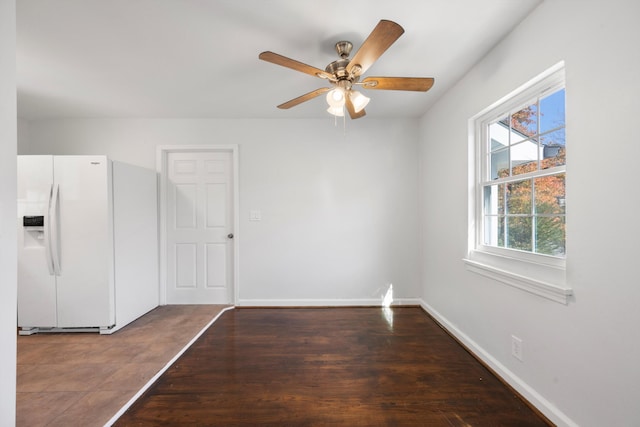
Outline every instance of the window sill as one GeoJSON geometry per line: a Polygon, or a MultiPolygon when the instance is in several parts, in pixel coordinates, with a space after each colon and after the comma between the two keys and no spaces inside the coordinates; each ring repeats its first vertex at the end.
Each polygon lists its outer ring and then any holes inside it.
{"type": "Polygon", "coordinates": [[[468,270],[508,285],[566,305],[573,294],[573,290],[565,285],[564,269],[526,262],[499,256],[492,254],[473,251],[468,258],[463,259],[468,270]]]}

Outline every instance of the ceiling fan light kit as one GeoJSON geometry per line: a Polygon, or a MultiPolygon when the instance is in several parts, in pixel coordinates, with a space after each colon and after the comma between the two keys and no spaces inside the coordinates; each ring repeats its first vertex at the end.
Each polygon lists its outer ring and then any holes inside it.
{"type": "Polygon", "coordinates": [[[344,117],[344,108],[343,106],[339,107],[331,107],[327,108],[327,112],[337,117],[344,117]]]}
{"type": "Polygon", "coordinates": [[[353,57],[348,59],[354,45],[348,41],[340,41],[335,44],[335,50],[341,58],[328,64],[324,70],[297,61],[269,51],[261,52],[259,59],[327,80],[332,84],[332,88],[322,87],[277,106],[281,109],[288,109],[326,93],[326,100],[329,106],[327,111],[335,116],[343,117],[345,106],[351,119],[363,117],[366,113],[364,109],[371,99],[352,88],[357,85],[364,89],[418,91],[425,92],[433,86],[434,78],[414,77],[368,77],[360,82],[360,78],[367,70],[404,32],[403,28],[395,22],[387,20],[381,20],[373,30],[353,57]]]}
{"type": "Polygon", "coordinates": [[[352,89],[346,90],[339,86],[327,92],[326,100],[329,106],[327,110],[330,114],[341,117],[344,116],[344,108],[347,101],[347,96],[348,96],[355,112],[360,113],[366,106],[369,103],[370,99],[361,93],[352,89]]]}
{"type": "Polygon", "coordinates": [[[350,94],[350,98],[356,112],[359,112],[363,110],[368,104],[370,100],[370,98],[364,95],[360,92],[351,89],[350,94]]]}
{"type": "Polygon", "coordinates": [[[345,97],[344,90],[338,87],[332,90],[327,93],[326,100],[330,107],[335,108],[339,107],[342,108],[345,102],[345,97]]]}

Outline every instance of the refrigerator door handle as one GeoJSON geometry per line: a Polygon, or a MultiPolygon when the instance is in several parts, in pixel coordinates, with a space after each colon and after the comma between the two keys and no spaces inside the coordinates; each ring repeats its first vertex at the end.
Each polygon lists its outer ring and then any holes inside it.
{"type": "Polygon", "coordinates": [[[52,255],[51,226],[51,208],[53,188],[53,184],[51,184],[48,196],[47,213],[44,223],[45,249],[46,261],[48,269],[50,276],[55,274],[52,255]]]}
{"type": "Polygon", "coordinates": [[[54,273],[59,276],[61,273],[60,256],[59,252],[60,248],[58,224],[59,186],[58,184],[54,184],[49,218],[51,222],[51,238],[50,242],[54,273]]]}

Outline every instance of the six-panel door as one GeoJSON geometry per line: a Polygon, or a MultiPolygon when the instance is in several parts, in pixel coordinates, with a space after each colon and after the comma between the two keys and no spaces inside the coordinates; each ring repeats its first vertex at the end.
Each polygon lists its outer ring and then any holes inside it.
{"type": "Polygon", "coordinates": [[[233,298],[231,288],[233,269],[232,255],[233,231],[233,214],[232,152],[210,152],[170,152],[167,158],[167,304],[229,304],[233,298]]]}

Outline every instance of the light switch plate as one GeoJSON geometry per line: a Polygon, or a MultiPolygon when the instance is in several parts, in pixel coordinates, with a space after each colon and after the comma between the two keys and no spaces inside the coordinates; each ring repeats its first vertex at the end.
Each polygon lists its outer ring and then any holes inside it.
{"type": "Polygon", "coordinates": [[[261,221],[261,211],[259,210],[251,210],[250,213],[250,221],[261,221]]]}

